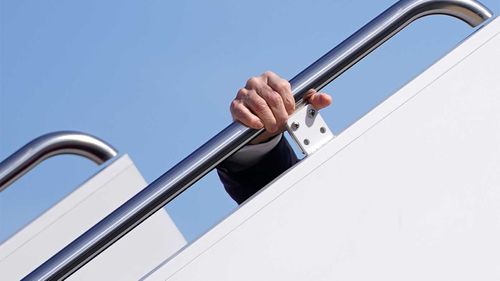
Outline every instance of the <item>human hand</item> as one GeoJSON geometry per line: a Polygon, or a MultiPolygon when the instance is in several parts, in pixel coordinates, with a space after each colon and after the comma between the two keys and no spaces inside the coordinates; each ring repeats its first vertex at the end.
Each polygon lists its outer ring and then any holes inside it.
{"type": "MultiPolygon", "coordinates": [[[[262,75],[250,78],[247,82],[244,88],[240,89],[231,104],[230,109],[233,119],[251,128],[258,129],[264,128],[267,130],[253,140],[250,144],[255,144],[264,142],[281,133],[285,130],[287,119],[295,111],[295,102],[291,90],[290,83],[276,74],[270,71],[266,71],[262,75]]],[[[305,100],[318,110],[330,105],[332,101],[331,96],[311,90],[305,95],[305,100]]]]}

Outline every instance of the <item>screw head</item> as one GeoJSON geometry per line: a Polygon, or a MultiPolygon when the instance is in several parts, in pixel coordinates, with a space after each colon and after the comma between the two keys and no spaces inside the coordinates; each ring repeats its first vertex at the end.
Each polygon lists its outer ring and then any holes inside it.
{"type": "Polygon", "coordinates": [[[291,127],[292,130],[295,131],[300,127],[300,124],[297,122],[292,122],[291,127]]]}
{"type": "Polygon", "coordinates": [[[312,118],[315,117],[316,113],[317,113],[315,109],[311,108],[308,110],[308,116],[312,118]]]}

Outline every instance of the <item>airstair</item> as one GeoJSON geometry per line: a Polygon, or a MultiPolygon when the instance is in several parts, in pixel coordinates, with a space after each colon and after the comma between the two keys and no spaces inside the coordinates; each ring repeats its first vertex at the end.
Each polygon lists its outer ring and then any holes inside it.
{"type": "MultiPolygon", "coordinates": [[[[128,156],[119,157],[77,190],[0,246],[0,270],[3,280],[55,280],[68,278],[72,280],[422,280],[500,280],[500,121],[500,18],[490,19],[491,13],[477,1],[402,0],[398,2],[295,77],[290,81],[298,109],[289,122],[289,131],[307,156],[244,203],[232,214],[189,246],[162,207],[261,132],[233,123],[158,179],[147,186],[128,156]],[[308,90],[322,88],[397,32],[421,16],[443,14],[455,17],[474,27],[484,24],[448,54],[337,136],[333,137],[317,112],[313,111],[302,101],[308,90]]],[[[9,167],[22,167],[20,153],[0,163],[0,183],[7,174],[12,180],[23,173],[9,167]]],[[[92,151],[108,150],[103,143],[92,141],[92,151]]]]}

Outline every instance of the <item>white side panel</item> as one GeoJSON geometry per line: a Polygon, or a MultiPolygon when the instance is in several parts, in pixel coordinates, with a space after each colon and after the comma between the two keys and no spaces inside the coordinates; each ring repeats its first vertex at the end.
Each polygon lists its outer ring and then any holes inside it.
{"type": "MultiPolygon", "coordinates": [[[[124,155],[112,163],[38,218],[24,228],[0,246],[0,275],[2,280],[19,280],[99,221],[134,195],[146,185],[144,180],[128,156],[124,155]]],[[[162,209],[130,233],[123,239],[116,243],[72,276],[70,280],[135,280],[153,268],[166,257],[170,256],[186,244],[186,241],[166,212],[162,209]]]]}
{"type": "Polygon", "coordinates": [[[314,154],[305,159],[257,195],[224,221],[180,253],[146,276],[147,280],[455,280],[500,280],[500,20],[496,19],[471,37],[449,54],[314,154]]]}

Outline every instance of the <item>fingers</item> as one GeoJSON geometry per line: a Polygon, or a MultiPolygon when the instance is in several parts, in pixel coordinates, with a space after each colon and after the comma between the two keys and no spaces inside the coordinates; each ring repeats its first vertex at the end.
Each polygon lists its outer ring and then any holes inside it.
{"type": "MultiPolygon", "coordinates": [[[[231,104],[231,112],[233,119],[240,122],[249,127],[256,129],[265,128],[268,133],[262,134],[269,138],[280,133],[284,130],[288,118],[295,110],[295,101],[291,89],[290,83],[271,71],[268,71],[259,76],[253,77],[248,80],[244,88],[240,89],[236,97],[231,104]]],[[[318,93],[312,90],[307,94],[305,98],[311,105],[317,109],[321,109],[330,105],[332,101],[331,97],[324,93],[318,93]]]]}
{"type": "Polygon", "coordinates": [[[263,94],[262,89],[259,89],[259,93],[257,90],[248,90],[248,98],[245,100],[244,104],[260,119],[264,126],[267,131],[271,132],[275,132],[278,130],[278,126],[276,118],[269,101],[265,99],[266,95],[267,94],[263,94]]]}
{"type": "Polygon", "coordinates": [[[284,104],[284,102],[280,94],[275,91],[269,86],[265,84],[261,84],[256,90],[251,92],[258,94],[267,104],[271,114],[272,119],[265,113],[269,113],[267,109],[265,111],[262,115],[256,114],[264,120],[264,125],[268,124],[264,118],[266,118],[269,123],[266,129],[271,132],[275,132],[279,130],[284,128],[284,124],[285,124],[288,118],[288,114],[284,104]]]}
{"type": "Polygon", "coordinates": [[[328,106],[332,103],[332,99],[331,96],[325,93],[319,93],[313,90],[311,90],[307,95],[307,100],[315,109],[319,110],[324,108],[328,106]]]}
{"type": "Polygon", "coordinates": [[[247,82],[244,88],[239,91],[231,106],[231,112],[234,119],[252,128],[260,128],[264,127],[268,132],[275,133],[279,132],[283,130],[287,121],[289,114],[293,113],[295,104],[288,81],[284,80],[272,72],[268,71],[259,76],[250,78],[247,82]],[[255,120],[258,118],[262,126],[258,127],[259,123],[255,120]]]}
{"type": "Polygon", "coordinates": [[[265,126],[263,124],[259,118],[255,115],[245,106],[240,102],[235,100],[231,103],[231,105],[230,110],[234,120],[237,120],[249,127],[255,129],[259,129],[265,126]]]}
{"type": "Polygon", "coordinates": [[[237,96],[231,105],[231,112],[234,119],[249,127],[257,129],[265,127],[269,131],[273,132],[277,130],[277,125],[276,120],[271,109],[265,100],[254,89],[250,90],[243,88],[238,91],[237,96]]]}
{"type": "Polygon", "coordinates": [[[268,80],[268,85],[281,96],[283,102],[288,115],[292,114],[295,110],[295,102],[294,98],[292,94],[291,87],[290,83],[286,80],[280,77],[276,74],[270,71],[268,71],[263,74],[268,80]]]}

